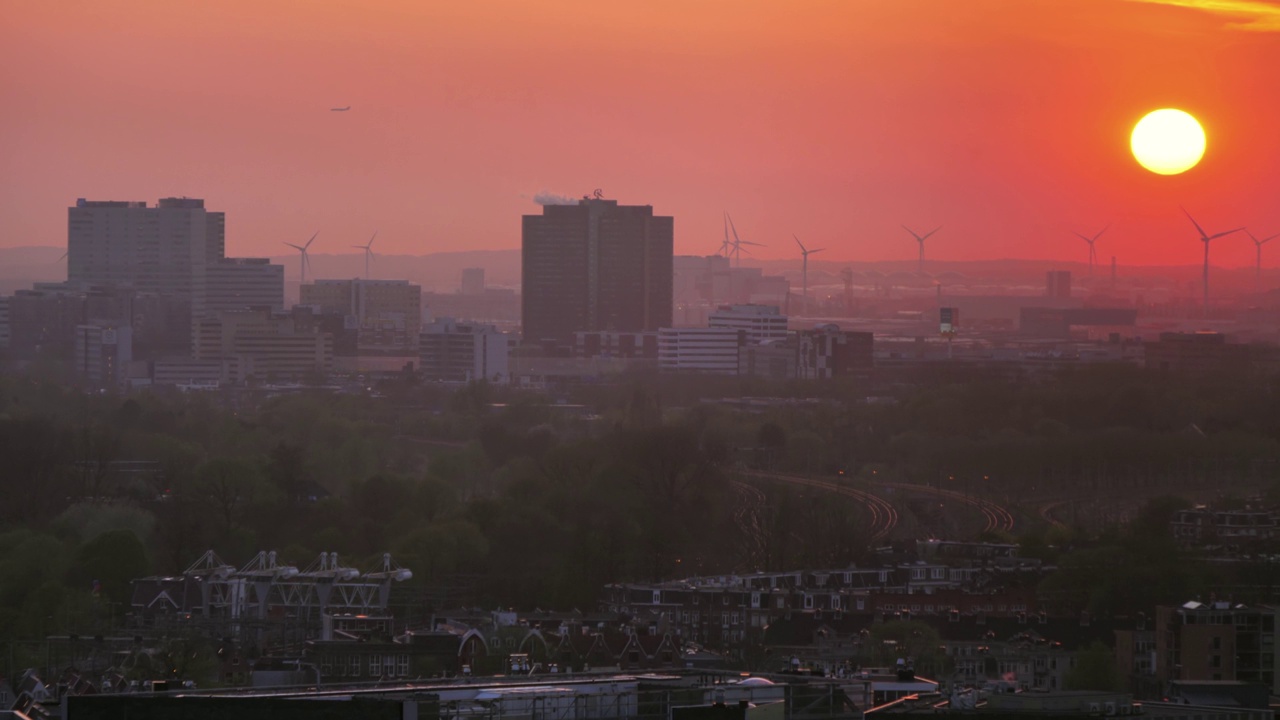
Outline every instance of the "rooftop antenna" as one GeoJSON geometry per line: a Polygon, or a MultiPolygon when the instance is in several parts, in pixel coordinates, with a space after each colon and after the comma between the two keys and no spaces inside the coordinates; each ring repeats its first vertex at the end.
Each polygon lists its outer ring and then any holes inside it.
{"type": "Polygon", "coordinates": [[[732,250],[735,265],[740,267],[740,256],[743,251],[750,255],[750,251],[743,250],[743,246],[753,246],[764,247],[765,245],[758,243],[747,241],[741,241],[736,231],[736,227],[733,222],[730,216],[726,213],[727,218],[733,235],[732,250]]]}
{"type": "Polygon", "coordinates": [[[808,308],[807,299],[807,267],[808,255],[822,251],[826,248],[818,248],[810,250],[806,248],[794,233],[793,237],[800,248],[802,255],[802,310],[806,312],[808,308]]]}
{"type": "Polygon", "coordinates": [[[1089,274],[1092,278],[1094,271],[1094,266],[1097,256],[1095,244],[1098,238],[1109,229],[1109,224],[1091,237],[1078,232],[1073,233],[1088,243],[1089,249],[1088,259],[1089,263],[1089,274]]]}
{"type": "Polygon", "coordinates": [[[309,260],[308,249],[318,234],[318,230],[304,245],[298,245],[293,243],[285,242],[284,244],[297,250],[300,252],[300,268],[301,276],[300,285],[305,285],[306,271],[309,264],[309,260]]]}
{"type": "Polygon", "coordinates": [[[1260,292],[1262,257],[1262,246],[1268,242],[1280,236],[1280,234],[1273,235],[1260,240],[1249,231],[1245,231],[1255,244],[1256,254],[1255,294],[1260,292]]]}
{"type": "Polygon", "coordinates": [[[925,240],[940,230],[940,226],[922,236],[918,234],[907,226],[901,226],[914,237],[918,243],[919,247],[918,264],[918,272],[924,274],[925,248],[925,240]]]}
{"type": "Polygon", "coordinates": [[[370,262],[374,255],[371,249],[372,245],[379,231],[375,230],[369,242],[364,245],[352,245],[353,248],[364,250],[365,268],[365,279],[368,280],[370,276],[370,262]]]}
{"type": "Polygon", "coordinates": [[[1180,207],[1195,227],[1204,246],[1203,287],[1203,301],[1205,319],[1209,314],[1209,246],[1211,241],[1245,229],[1244,226],[1212,235],[1208,235],[1194,219],[1186,209],[1180,207]]]}

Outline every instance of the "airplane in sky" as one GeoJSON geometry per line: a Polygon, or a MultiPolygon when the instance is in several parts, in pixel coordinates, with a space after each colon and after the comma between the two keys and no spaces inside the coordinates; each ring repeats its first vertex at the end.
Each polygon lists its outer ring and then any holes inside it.
{"type": "Polygon", "coordinates": [[[347,107],[335,108],[331,108],[331,112],[345,112],[350,110],[352,106],[345,106],[347,107]]]}

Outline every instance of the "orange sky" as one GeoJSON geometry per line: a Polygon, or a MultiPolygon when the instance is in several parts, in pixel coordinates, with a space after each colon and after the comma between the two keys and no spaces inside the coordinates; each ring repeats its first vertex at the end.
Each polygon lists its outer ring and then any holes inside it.
{"type": "MultiPolygon", "coordinates": [[[[606,196],[675,216],[677,253],[714,253],[720,241],[722,209],[731,212],[744,238],[768,244],[761,257],[791,256],[790,234],[828,250],[823,259],[912,259],[916,244],[898,226],[943,227],[928,248],[935,259],[1086,257],[1085,244],[1069,233],[1113,225],[1098,247],[1104,263],[1114,253],[1122,263],[1198,263],[1200,247],[1176,205],[1183,202],[1210,232],[1243,224],[1269,235],[1280,227],[1280,6],[1245,0],[847,0],[445,1],[227,0],[205,3],[146,0],[38,2],[0,0],[0,143],[0,246],[65,244],[65,208],[77,198],[154,200],[171,194],[200,197],[227,214],[229,254],[276,254],[319,229],[315,252],[348,252],[378,228],[377,251],[414,252],[519,247],[519,215],[539,211],[529,198],[541,190],[577,196],[602,187],[606,196]],[[1138,167],[1127,151],[1128,131],[1143,112],[1162,106],[1182,107],[1202,119],[1210,144],[1203,164],[1181,177],[1157,177],[1138,167]]],[[[1247,237],[1214,242],[1214,264],[1248,264],[1254,255],[1247,237]]]]}

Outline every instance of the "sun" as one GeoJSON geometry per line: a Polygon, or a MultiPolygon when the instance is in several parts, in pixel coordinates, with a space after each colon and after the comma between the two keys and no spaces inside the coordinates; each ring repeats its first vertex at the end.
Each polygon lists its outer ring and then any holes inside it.
{"type": "Polygon", "coordinates": [[[1182,173],[1194,167],[1202,159],[1206,146],[1206,137],[1203,129],[1194,116],[1179,109],[1166,108],[1153,111],[1144,116],[1135,126],[1132,132],[1130,142],[1132,153],[1141,165],[1152,172],[1163,175],[1173,175],[1182,173]]]}

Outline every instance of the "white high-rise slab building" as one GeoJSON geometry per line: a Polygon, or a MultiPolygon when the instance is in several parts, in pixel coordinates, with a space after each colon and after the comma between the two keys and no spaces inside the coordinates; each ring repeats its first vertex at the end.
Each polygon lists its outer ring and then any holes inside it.
{"type": "Polygon", "coordinates": [[[68,211],[67,283],[73,287],[106,286],[129,287],[139,293],[167,296],[190,300],[192,317],[199,318],[227,310],[241,310],[256,306],[283,310],[283,266],[273,265],[266,259],[225,257],[225,213],[208,211],[202,198],[161,198],[153,208],[143,201],[96,201],[80,199],[68,211]]]}
{"type": "Polygon", "coordinates": [[[207,266],[222,259],[225,251],[225,213],[206,211],[203,200],[190,198],[163,198],[153,207],[137,201],[93,201],[81,199],[68,210],[68,281],[75,284],[129,286],[140,292],[162,294],[191,299],[194,315],[204,312],[207,266]]]}

